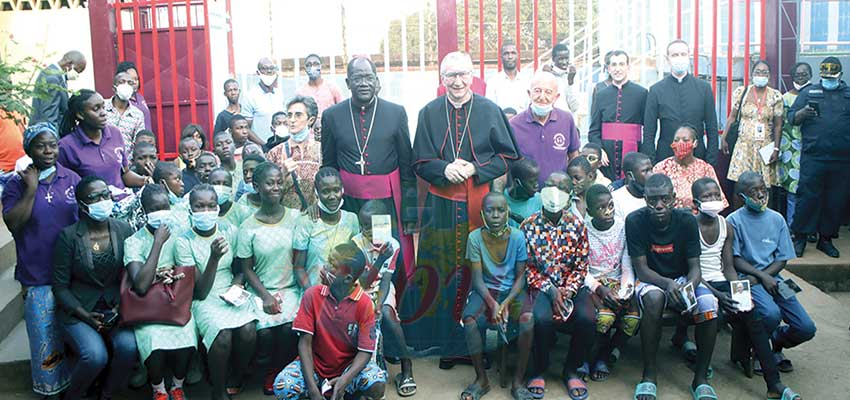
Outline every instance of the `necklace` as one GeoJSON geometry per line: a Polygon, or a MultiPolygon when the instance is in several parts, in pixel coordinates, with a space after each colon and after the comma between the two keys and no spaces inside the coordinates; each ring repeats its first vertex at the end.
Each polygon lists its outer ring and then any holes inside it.
{"type": "Polygon", "coordinates": [[[365,175],[365,167],[366,163],[364,158],[364,154],[368,145],[368,141],[370,140],[373,126],[374,126],[376,112],[378,104],[377,97],[374,98],[375,103],[366,137],[362,149],[360,144],[357,129],[355,124],[351,100],[349,100],[350,105],[349,109],[350,113],[352,126],[354,135],[358,149],[359,155],[359,160],[355,164],[359,166],[361,175],[365,175]]]}
{"type": "MultiPolygon", "coordinates": [[[[458,141],[450,146],[453,156],[453,161],[457,159],[461,152],[463,141],[468,131],[469,121],[471,117],[474,98],[474,95],[470,99],[470,105],[464,128],[458,141]]],[[[447,134],[451,134],[451,123],[449,109],[449,104],[448,97],[446,97],[446,110],[447,130],[447,134]]],[[[455,138],[458,139],[458,134],[459,133],[455,132],[455,138]]]]}

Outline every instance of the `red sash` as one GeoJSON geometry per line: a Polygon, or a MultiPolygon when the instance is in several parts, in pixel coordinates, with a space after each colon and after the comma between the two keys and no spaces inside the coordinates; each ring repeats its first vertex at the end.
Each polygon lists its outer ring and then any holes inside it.
{"type": "Polygon", "coordinates": [[[611,160],[613,165],[617,166],[617,176],[621,178],[623,174],[621,170],[622,161],[622,157],[630,152],[634,152],[638,151],[638,144],[642,139],[642,125],[638,124],[620,123],[602,123],[601,139],[605,140],[618,141],[622,145],[614,147],[616,153],[608,156],[614,159],[611,160]]]}
{"type": "Polygon", "coordinates": [[[484,225],[481,213],[481,203],[484,197],[489,191],[489,184],[485,184],[475,185],[471,177],[462,183],[443,186],[430,185],[429,192],[436,196],[449,200],[461,202],[466,202],[467,208],[470,232],[484,225]]]}
{"type": "Polygon", "coordinates": [[[340,173],[346,195],[359,199],[382,199],[391,197],[395,207],[400,238],[400,244],[402,248],[405,276],[412,273],[415,267],[414,247],[412,235],[404,235],[403,228],[401,201],[403,194],[401,187],[399,170],[397,169],[386,175],[359,175],[340,169],[340,173]]]}

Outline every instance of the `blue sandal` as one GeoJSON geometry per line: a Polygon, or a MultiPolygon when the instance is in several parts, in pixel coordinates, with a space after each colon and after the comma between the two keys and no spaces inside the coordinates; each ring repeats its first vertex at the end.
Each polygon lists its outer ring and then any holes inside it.
{"type": "Polygon", "coordinates": [[[706,384],[701,384],[695,388],[691,388],[692,395],[694,400],[701,400],[705,399],[716,400],[718,399],[717,395],[714,389],[710,385],[706,384]]]}
{"type": "Polygon", "coordinates": [[[654,397],[652,398],[657,399],[657,388],[655,383],[651,382],[640,382],[636,387],[634,396],[634,400],[638,400],[638,396],[644,396],[648,395],[654,397]]]}
{"type": "Polygon", "coordinates": [[[786,387],[783,391],[781,397],[779,398],[767,397],[767,400],[799,400],[803,397],[799,394],[790,389],[791,388],[786,387]]]}

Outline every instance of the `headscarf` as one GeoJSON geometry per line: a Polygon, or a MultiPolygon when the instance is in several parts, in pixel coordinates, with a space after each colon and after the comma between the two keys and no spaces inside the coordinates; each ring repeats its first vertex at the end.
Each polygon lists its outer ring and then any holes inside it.
{"type": "Polygon", "coordinates": [[[44,132],[48,132],[54,136],[58,140],[59,138],[57,129],[55,125],[49,122],[41,122],[28,126],[23,133],[23,147],[26,152],[30,144],[35,137],[44,132]]]}

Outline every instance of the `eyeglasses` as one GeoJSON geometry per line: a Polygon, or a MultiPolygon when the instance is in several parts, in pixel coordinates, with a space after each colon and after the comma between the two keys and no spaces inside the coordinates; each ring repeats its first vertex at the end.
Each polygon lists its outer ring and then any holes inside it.
{"type": "Polygon", "coordinates": [[[287,114],[286,115],[287,119],[301,119],[305,117],[306,115],[305,113],[301,112],[291,112],[287,114]]]}
{"type": "Polygon", "coordinates": [[[769,76],[769,74],[770,74],[768,70],[754,70],[752,73],[753,76],[769,76]]]}
{"type": "Polygon", "coordinates": [[[453,81],[459,78],[463,79],[466,78],[471,75],[472,71],[454,71],[452,72],[442,73],[443,78],[449,81],[453,81]]]}
{"type": "Polygon", "coordinates": [[[108,190],[103,190],[105,191],[91,193],[87,196],[85,198],[89,204],[104,200],[107,200],[112,198],[111,192],[108,190]]]}

